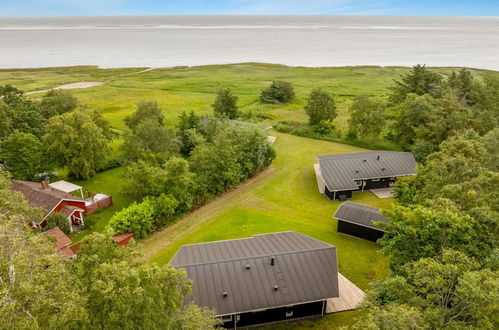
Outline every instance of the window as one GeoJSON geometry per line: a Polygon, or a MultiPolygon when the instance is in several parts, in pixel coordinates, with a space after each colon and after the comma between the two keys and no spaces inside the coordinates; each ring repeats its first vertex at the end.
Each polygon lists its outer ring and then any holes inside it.
{"type": "Polygon", "coordinates": [[[293,311],[286,311],[286,317],[292,317],[293,315],[293,311]]]}
{"type": "Polygon", "coordinates": [[[221,320],[223,323],[232,321],[232,315],[225,315],[221,317],[221,320]]]}
{"type": "Polygon", "coordinates": [[[362,180],[356,180],[355,183],[359,186],[363,185],[362,184],[362,180]]]}
{"type": "Polygon", "coordinates": [[[380,180],[380,178],[374,178],[370,181],[375,182],[381,181],[380,180]]]}

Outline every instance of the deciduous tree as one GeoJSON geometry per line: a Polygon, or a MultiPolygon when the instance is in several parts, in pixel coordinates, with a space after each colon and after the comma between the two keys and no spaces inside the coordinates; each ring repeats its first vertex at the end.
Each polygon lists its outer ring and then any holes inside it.
{"type": "Polygon", "coordinates": [[[53,117],[49,120],[43,140],[48,150],[60,166],[65,166],[68,170],[70,175],[80,179],[87,179],[94,175],[97,171],[105,166],[111,151],[109,145],[109,141],[104,134],[104,130],[96,124],[90,113],[80,110],[53,117]]]}
{"type": "Polygon", "coordinates": [[[349,122],[349,129],[359,137],[378,136],[381,132],[385,124],[384,110],[382,104],[372,100],[368,97],[364,95],[358,95],[355,99],[350,109],[351,111],[349,122]]]}
{"type": "Polygon", "coordinates": [[[70,91],[66,90],[56,90],[52,89],[45,94],[42,99],[40,103],[40,107],[42,115],[46,118],[48,118],[75,110],[78,106],[78,100],[70,91]]]}
{"type": "Polygon", "coordinates": [[[215,116],[221,118],[235,119],[238,115],[238,110],[237,103],[238,97],[232,93],[231,88],[222,88],[218,90],[216,99],[212,105],[215,116]]]}
{"type": "Polygon", "coordinates": [[[331,122],[337,117],[336,106],[333,97],[328,93],[324,91],[319,88],[315,88],[309,95],[307,105],[305,106],[305,110],[309,117],[309,125],[317,125],[323,122],[331,122]]]}

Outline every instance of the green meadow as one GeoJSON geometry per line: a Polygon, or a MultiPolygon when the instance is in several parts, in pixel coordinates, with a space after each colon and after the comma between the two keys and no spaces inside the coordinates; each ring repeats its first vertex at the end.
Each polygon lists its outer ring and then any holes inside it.
{"type": "MultiPolygon", "coordinates": [[[[309,68],[250,63],[242,64],[168,68],[143,71],[147,68],[105,69],[90,66],[84,67],[0,70],[0,84],[10,84],[27,92],[48,89],[67,83],[83,81],[103,81],[101,86],[71,91],[79,98],[82,107],[100,109],[116,130],[124,129],[123,119],[134,111],[136,103],[141,100],[157,101],[164,112],[168,125],[174,126],[178,115],[184,111],[191,111],[209,116],[216,89],[229,86],[239,98],[239,108],[244,113],[263,114],[270,125],[285,120],[306,122],[307,118],[303,110],[307,95],[313,88],[320,87],[334,94],[338,109],[338,118],[334,121],[338,131],[346,131],[350,105],[355,95],[364,94],[379,98],[385,97],[392,82],[410,69],[399,67],[363,67],[309,68]],[[273,80],[287,80],[294,84],[297,97],[290,105],[264,105],[259,102],[259,92],[273,80]]],[[[269,232],[295,230],[337,246],[340,272],[364,290],[368,289],[370,281],[384,277],[388,271],[388,260],[378,253],[378,244],[336,233],[336,221],[331,218],[339,204],[328,200],[318,192],[313,166],[317,154],[345,153],[365,150],[353,146],[299,137],[271,131],[277,138],[275,145],[277,157],[270,168],[211,203],[193,212],[175,224],[155,234],[139,243],[139,248],[145,259],[162,264],[167,263],[182,244],[244,237],[269,232]]],[[[114,206],[87,217],[89,229],[73,236],[73,241],[79,240],[92,231],[104,231],[113,214],[130,203],[123,195],[122,185],[126,179],[123,167],[101,172],[89,180],[77,183],[86,189],[113,195],[114,206]]],[[[330,315],[320,320],[280,325],[276,328],[334,328],[349,324],[363,311],[356,311],[330,315]]],[[[369,192],[355,193],[353,201],[385,208],[393,203],[394,199],[379,199],[369,192]]],[[[436,68],[436,70],[448,75],[453,68],[436,68]]],[[[481,76],[486,71],[472,70],[474,75],[481,76]]],[[[39,98],[42,94],[30,94],[32,98],[39,98]]],[[[119,141],[112,144],[117,147],[119,141]]]]}

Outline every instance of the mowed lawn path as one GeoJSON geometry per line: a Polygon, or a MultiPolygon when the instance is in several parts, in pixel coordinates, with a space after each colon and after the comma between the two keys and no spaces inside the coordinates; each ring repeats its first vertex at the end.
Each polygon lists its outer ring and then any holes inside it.
{"type": "MultiPolygon", "coordinates": [[[[371,280],[385,276],[388,268],[387,260],[377,252],[379,246],[374,243],[340,234],[336,232],[336,221],[331,217],[340,203],[329,201],[318,192],[313,166],[316,161],[315,156],[323,154],[356,152],[362,149],[346,145],[283,134],[274,133],[277,137],[275,144],[277,158],[272,166],[257,176],[211,203],[190,214],[176,224],[161,231],[141,242],[140,249],[146,259],[163,264],[169,261],[181,245],[209,241],[247,237],[256,234],[281,231],[295,230],[337,246],[339,261],[339,271],[361,288],[365,290],[371,280]]],[[[379,199],[369,192],[354,194],[354,201],[380,207],[387,207],[394,201],[390,199],[379,199]]]]}

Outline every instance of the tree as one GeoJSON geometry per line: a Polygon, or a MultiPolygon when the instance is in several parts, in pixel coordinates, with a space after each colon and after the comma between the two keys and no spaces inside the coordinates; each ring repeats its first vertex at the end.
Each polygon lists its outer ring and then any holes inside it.
{"type": "Polygon", "coordinates": [[[0,141],[8,136],[12,131],[12,125],[9,111],[8,107],[5,102],[1,99],[0,100],[0,141]]]}
{"type": "Polygon", "coordinates": [[[427,156],[436,151],[436,148],[432,142],[421,139],[417,139],[411,147],[411,151],[413,154],[415,159],[418,163],[425,164],[427,156]]]}
{"type": "Polygon", "coordinates": [[[108,140],[104,134],[104,130],[98,126],[90,114],[81,110],[79,110],[50,118],[43,140],[48,150],[53,156],[59,166],[64,166],[68,169],[69,174],[79,179],[88,179],[107,164],[107,160],[111,152],[108,140]]]}
{"type": "Polygon", "coordinates": [[[406,149],[409,149],[416,139],[423,139],[422,136],[426,137],[430,135],[429,127],[429,123],[435,121],[435,101],[432,97],[427,95],[419,96],[412,94],[407,96],[398,109],[398,115],[395,123],[393,126],[395,141],[401,146],[406,149]]]}
{"type": "Polygon", "coordinates": [[[109,226],[118,234],[129,232],[133,232],[137,238],[145,238],[155,229],[154,222],[154,218],[155,210],[153,205],[150,200],[144,200],[143,202],[139,203],[134,202],[127,207],[114,214],[109,223],[109,226]]]}
{"type": "Polygon", "coordinates": [[[294,89],[292,83],[286,81],[278,80],[274,80],[271,85],[267,88],[262,90],[260,97],[260,101],[263,103],[288,103],[292,101],[295,97],[294,89]]]}
{"type": "Polygon", "coordinates": [[[199,144],[204,142],[202,136],[200,132],[201,122],[201,118],[192,111],[189,113],[183,112],[179,117],[179,122],[177,126],[177,135],[180,145],[180,153],[185,156],[189,156],[194,147],[199,144]]]}
{"type": "Polygon", "coordinates": [[[499,171],[499,128],[495,128],[486,134],[483,138],[483,143],[488,155],[489,155],[489,159],[487,164],[487,168],[493,171],[499,171]]]}
{"type": "Polygon", "coordinates": [[[315,88],[309,95],[307,105],[305,106],[305,110],[309,117],[309,125],[317,125],[323,122],[330,122],[334,120],[337,116],[336,107],[333,97],[328,92],[323,91],[319,88],[315,88]]]}
{"type": "Polygon", "coordinates": [[[215,116],[221,118],[235,119],[238,115],[238,110],[237,103],[238,97],[232,94],[231,88],[222,88],[218,90],[216,99],[212,105],[215,116]]]}
{"type": "Polygon", "coordinates": [[[476,132],[469,130],[455,135],[443,142],[440,146],[440,151],[434,153],[428,156],[426,165],[418,172],[418,177],[423,183],[421,194],[427,198],[430,196],[438,196],[440,191],[447,185],[460,183],[478,177],[485,169],[485,165],[488,159],[486,150],[481,139],[476,132]]]}
{"type": "Polygon", "coordinates": [[[126,169],[126,175],[127,179],[125,182],[123,189],[123,193],[134,200],[140,200],[147,196],[158,196],[165,190],[166,180],[166,171],[162,168],[158,166],[152,165],[145,161],[139,160],[138,162],[130,163],[126,169]]]}
{"type": "Polygon", "coordinates": [[[382,245],[382,253],[390,257],[392,270],[400,272],[404,264],[416,261],[421,258],[434,257],[440,254],[443,249],[447,248],[462,252],[481,260],[488,256],[495,244],[492,234],[485,230],[481,224],[474,218],[459,210],[454,204],[447,200],[440,200],[430,203],[427,207],[419,205],[412,208],[397,205],[390,210],[385,210],[385,215],[390,219],[390,223],[380,223],[379,226],[387,232],[378,242],[382,245]]]}
{"type": "Polygon", "coordinates": [[[469,70],[463,67],[457,74],[454,70],[448,80],[448,85],[454,92],[462,104],[468,105],[472,105],[476,104],[477,100],[477,95],[475,95],[476,88],[474,79],[469,70]]]}
{"type": "Polygon", "coordinates": [[[46,225],[43,227],[43,231],[46,231],[53,228],[57,227],[62,231],[67,234],[70,234],[71,230],[71,226],[69,221],[67,217],[62,214],[57,212],[52,212],[54,213],[49,214],[45,220],[46,225]]]}
{"type": "Polygon", "coordinates": [[[350,131],[355,133],[358,137],[378,136],[381,132],[385,124],[384,112],[383,107],[381,104],[370,99],[364,95],[358,95],[355,99],[350,109],[351,113],[349,121],[349,127],[350,131]]]}
{"type": "Polygon", "coordinates": [[[7,93],[2,99],[4,106],[2,106],[4,114],[8,117],[8,125],[11,131],[17,131],[25,133],[30,133],[38,137],[42,136],[46,123],[46,119],[41,114],[39,105],[26,98],[24,95],[16,93],[7,93]]]}
{"type": "Polygon", "coordinates": [[[75,110],[78,106],[78,100],[70,91],[61,89],[57,90],[56,89],[52,89],[45,94],[42,98],[40,105],[41,112],[43,116],[47,119],[54,116],[63,114],[75,110]]]}
{"type": "Polygon", "coordinates": [[[177,214],[187,211],[192,207],[196,188],[195,175],[190,170],[188,161],[178,157],[172,157],[165,165],[165,169],[166,173],[164,177],[164,193],[171,195],[176,200],[178,205],[176,209],[177,214]]]}
{"type": "Polygon", "coordinates": [[[495,329],[499,324],[497,301],[499,297],[497,288],[499,284],[499,272],[488,269],[480,269],[478,263],[461,252],[446,249],[433,258],[424,258],[404,266],[407,277],[395,276],[376,283],[365,299],[365,305],[371,310],[367,317],[363,317],[356,328],[366,324],[368,329],[391,329],[390,324],[400,324],[401,328],[420,329],[495,329]],[[394,311],[402,313],[397,321],[394,311]],[[386,319],[389,324],[382,323],[386,319]],[[411,313],[414,317],[411,323],[411,313]]]}
{"type": "Polygon", "coordinates": [[[427,94],[433,97],[437,98],[442,95],[444,83],[441,75],[428,69],[423,65],[417,64],[419,65],[414,66],[410,72],[404,75],[400,81],[395,81],[395,86],[391,88],[392,92],[389,98],[390,104],[399,104],[403,102],[408,94],[422,95],[427,94]]]}
{"type": "Polygon", "coordinates": [[[145,263],[134,260],[135,255],[127,248],[120,247],[109,238],[96,232],[86,238],[74,262],[75,271],[81,279],[84,291],[87,297],[86,306],[89,316],[88,328],[109,329],[202,329],[213,329],[217,322],[212,311],[192,305],[182,307],[183,298],[190,293],[190,282],[185,279],[186,275],[184,271],[175,269],[169,265],[159,266],[155,264],[145,263]]]}
{"type": "Polygon", "coordinates": [[[0,302],[0,316],[0,329],[35,329],[78,328],[85,317],[85,312],[82,306],[83,300],[79,293],[79,281],[70,271],[67,260],[55,252],[54,243],[50,238],[37,234],[25,225],[33,220],[39,221],[43,214],[41,209],[34,209],[29,206],[20,193],[10,190],[11,182],[5,172],[0,171],[0,302]]]}
{"type": "Polygon", "coordinates": [[[53,170],[52,162],[41,141],[35,136],[29,133],[14,132],[8,138],[3,141],[0,148],[0,157],[3,161],[5,166],[12,174],[14,178],[22,180],[33,180],[37,174],[49,173],[53,170]]]}
{"type": "Polygon", "coordinates": [[[138,125],[143,122],[147,120],[151,120],[155,122],[160,126],[164,126],[164,116],[161,110],[156,102],[151,101],[145,102],[147,101],[141,101],[137,103],[137,110],[131,115],[125,118],[125,123],[129,128],[133,130],[138,125]]]}

